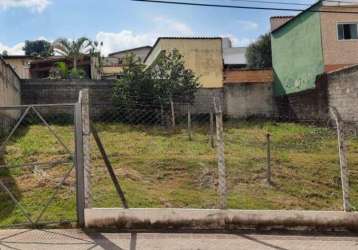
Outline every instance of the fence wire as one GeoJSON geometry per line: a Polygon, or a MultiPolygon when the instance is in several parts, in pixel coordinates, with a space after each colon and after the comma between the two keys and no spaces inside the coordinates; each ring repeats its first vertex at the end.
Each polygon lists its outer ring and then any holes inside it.
{"type": "MultiPolygon", "coordinates": [[[[172,105],[168,103],[159,106],[149,106],[138,103],[127,107],[115,108],[102,105],[91,105],[92,122],[95,126],[103,143],[115,171],[127,196],[129,207],[187,207],[212,208],[216,206],[216,152],[211,143],[212,137],[210,133],[210,114],[195,115],[190,113],[190,105],[178,103],[172,105]]],[[[118,197],[103,162],[102,158],[93,140],[92,145],[92,189],[93,207],[117,207],[121,205],[118,197]]]]}
{"type": "Polygon", "coordinates": [[[59,224],[69,223],[76,220],[75,197],[75,175],[73,159],[74,145],[73,107],[69,106],[58,107],[32,106],[21,106],[23,107],[4,108],[0,109],[0,129],[1,133],[0,140],[0,181],[3,185],[0,189],[0,227],[41,225],[55,222],[59,224]]]}
{"type": "MultiPolygon", "coordinates": [[[[216,208],[220,207],[218,173],[218,153],[216,149],[216,124],[213,103],[209,100],[206,105],[207,111],[199,111],[192,105],[185,103],[166,103],[162,105],[147,105],[136,103],[123,107],[116,107],[105,105],[91,105],[92,121],[98,130],[111,162],[125,192],[130,207],[173,207],[216,208]]],[[[342,190],[336,128],[330,116],[318,118],[310,108],[303,105],[299,109],[306,111],[306,117],[298,117],[292,112],[284,113],[276,112],[275,117],[243,117],[236,119],[224,116],[224,152],[226,172],[227,207],[247,209],[299,209],[342,210],[342,190]]],[[[98,151],[93,151],[92,158],[92,181],[94,185],[91,190],[94,207],[119,207],[120,201],[98,151]]],[[[355,207],[358,201],[355,192],[357,185],[354,178],[357,173],[355,161],[358,161],[356,129],[344,124],[347,134],[350,181],[351,203],[355,207]]],[[[286,105],[277,109],[287,110],[286,105]]],[[[96,148],[93,141],[92,148],[96,148]]]]}

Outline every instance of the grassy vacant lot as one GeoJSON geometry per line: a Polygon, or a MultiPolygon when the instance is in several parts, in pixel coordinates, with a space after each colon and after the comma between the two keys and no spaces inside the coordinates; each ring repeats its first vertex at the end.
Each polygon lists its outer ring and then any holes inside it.
{"type": "MultiPolygon", "coordinates": [[[[230,208],[251,209],[304,209],[341,210],[341,195],[336,136],[335,131],[327,128],[291,123],[277,123],[264,121],[256,122],[233,122],[225,122],[225,150],[228,180],[228,204],[230,208]],[[273,185],[269,187],[265,182],[266,150],[266,132],[272,133],[272,153],[273,185]]],[[[117,123],[96,123],[98,130],[127,197],[130,207],[174,207],[215,208],[217,203],[216,187],[217,183],[216,150],[211,148],[208,138],[208,126],[194,124],[193,140],[189,141],[185,129],[178,128],[175,132],[156,127],[137,125],[133,126],[117,123]]],[[[71,164],[60,164],[50,167],[37,166],[25,169],[13,168],[0,171],[0,176],[15,194],[23,206],[31,212],[34,216],[39,213],[63,175],[71,168],[71,164]]],[[[12,167],[22,163],[70,160],[69,156],[50,134],[45,126],[33,125],[21,129],[7,147],[4,162],[12,167]]],[[[98,151],[92,142],[92,206],[97,207],[118,207],[120,204],[98,151]]],[[[75,176],[73,171],[44,216],[43,221],[75,220],[75,176]]],[[[352,205],[358,207],[358,139],[351,137],[349,141],[349,159],[352,205]]],[[[8,195],[1,190],[0,195],[0,226],[18,223],[25,221],[18,207],[14,207],[8,195]]],[[[68,125],[53,126],[68,146],[73,151],[73,127],[68,125]]]]}

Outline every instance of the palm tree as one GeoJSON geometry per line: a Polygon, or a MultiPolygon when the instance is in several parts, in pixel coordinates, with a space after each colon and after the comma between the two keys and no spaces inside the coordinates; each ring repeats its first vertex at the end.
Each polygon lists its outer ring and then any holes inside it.
{"type": "Polygon", "coordinates": [[[73,60],[73,68],[76,72],[77,68],[77,62],[80,57],[93,51],[93,42],[89,39],[85,37],[82,37],[72,41],[64,38],[57,39],[53,44],[53,45],[55,52],[61,55],[69,58],[73,60]]]}

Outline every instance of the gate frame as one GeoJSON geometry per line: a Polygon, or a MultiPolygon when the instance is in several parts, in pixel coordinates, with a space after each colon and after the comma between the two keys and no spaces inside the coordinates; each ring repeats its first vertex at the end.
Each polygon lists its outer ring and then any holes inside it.
{"type": "MultiPolygon", "coordinates": [[[[71,152],[54,130],[51,127],[41,113],[36,109],[39,107],[73,107],[74,121],[74,125],[75,127],[73,131],[76,138],[76,107],[77,103],[65,103],[61,104],[37,104],[15,105],[0,106],[0,110],[10,110],[25,109],[25,111],[19,113],[17,120],[14,125],[10,130],[4,141],[0,145],[0,150],[3,150],[25,118],[29,113],[32,109],[34,113],[49,130],[50,132],[67,152],[71,157],[73,163],[71,167],[65,174],[60,182],[55,186],[54,191],[50,197],[46,202],[44,207],[40,211],[40,213],[34,221],[26,210],[15,197],[5,184],[0,180],[0,187],[9,195],[11,199],[20,209],[23,214],[29,222],[33,227],[38,227],[40,220],[55,197],[57,195],[60,188],[72,172],[74,168],[77,169],[76,159],[77,155],[76,153],[77,147],[75,143],[75,152],[71,152]]],[[[19,167],[29,166],[35,164],[29,163],[27,164],[23,164],[19,167]]],[[[79,215],[77,212],[77,220],[79,223],[79,215]]],[[[6,168],[6,164],[0,167],[6,168]]],[[[76,189],[76,198],[79,193],[78,193],[76,189]]],[[[50,162],[46,163],[40,163],[43,164],[50,164],[50,162]]],[[[77,178],[77,172],[76,174],[76,180],[77,178]]]]}

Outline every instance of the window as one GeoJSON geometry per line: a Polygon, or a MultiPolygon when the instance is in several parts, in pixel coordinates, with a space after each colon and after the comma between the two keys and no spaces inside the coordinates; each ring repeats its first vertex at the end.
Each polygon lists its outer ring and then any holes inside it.
{"type": "Polygon", "coordinates": [[[358,27],[357,23],[351,23],[349,24],[338,24],[338,40],[347,40],[358,39],[358,27]]]}

